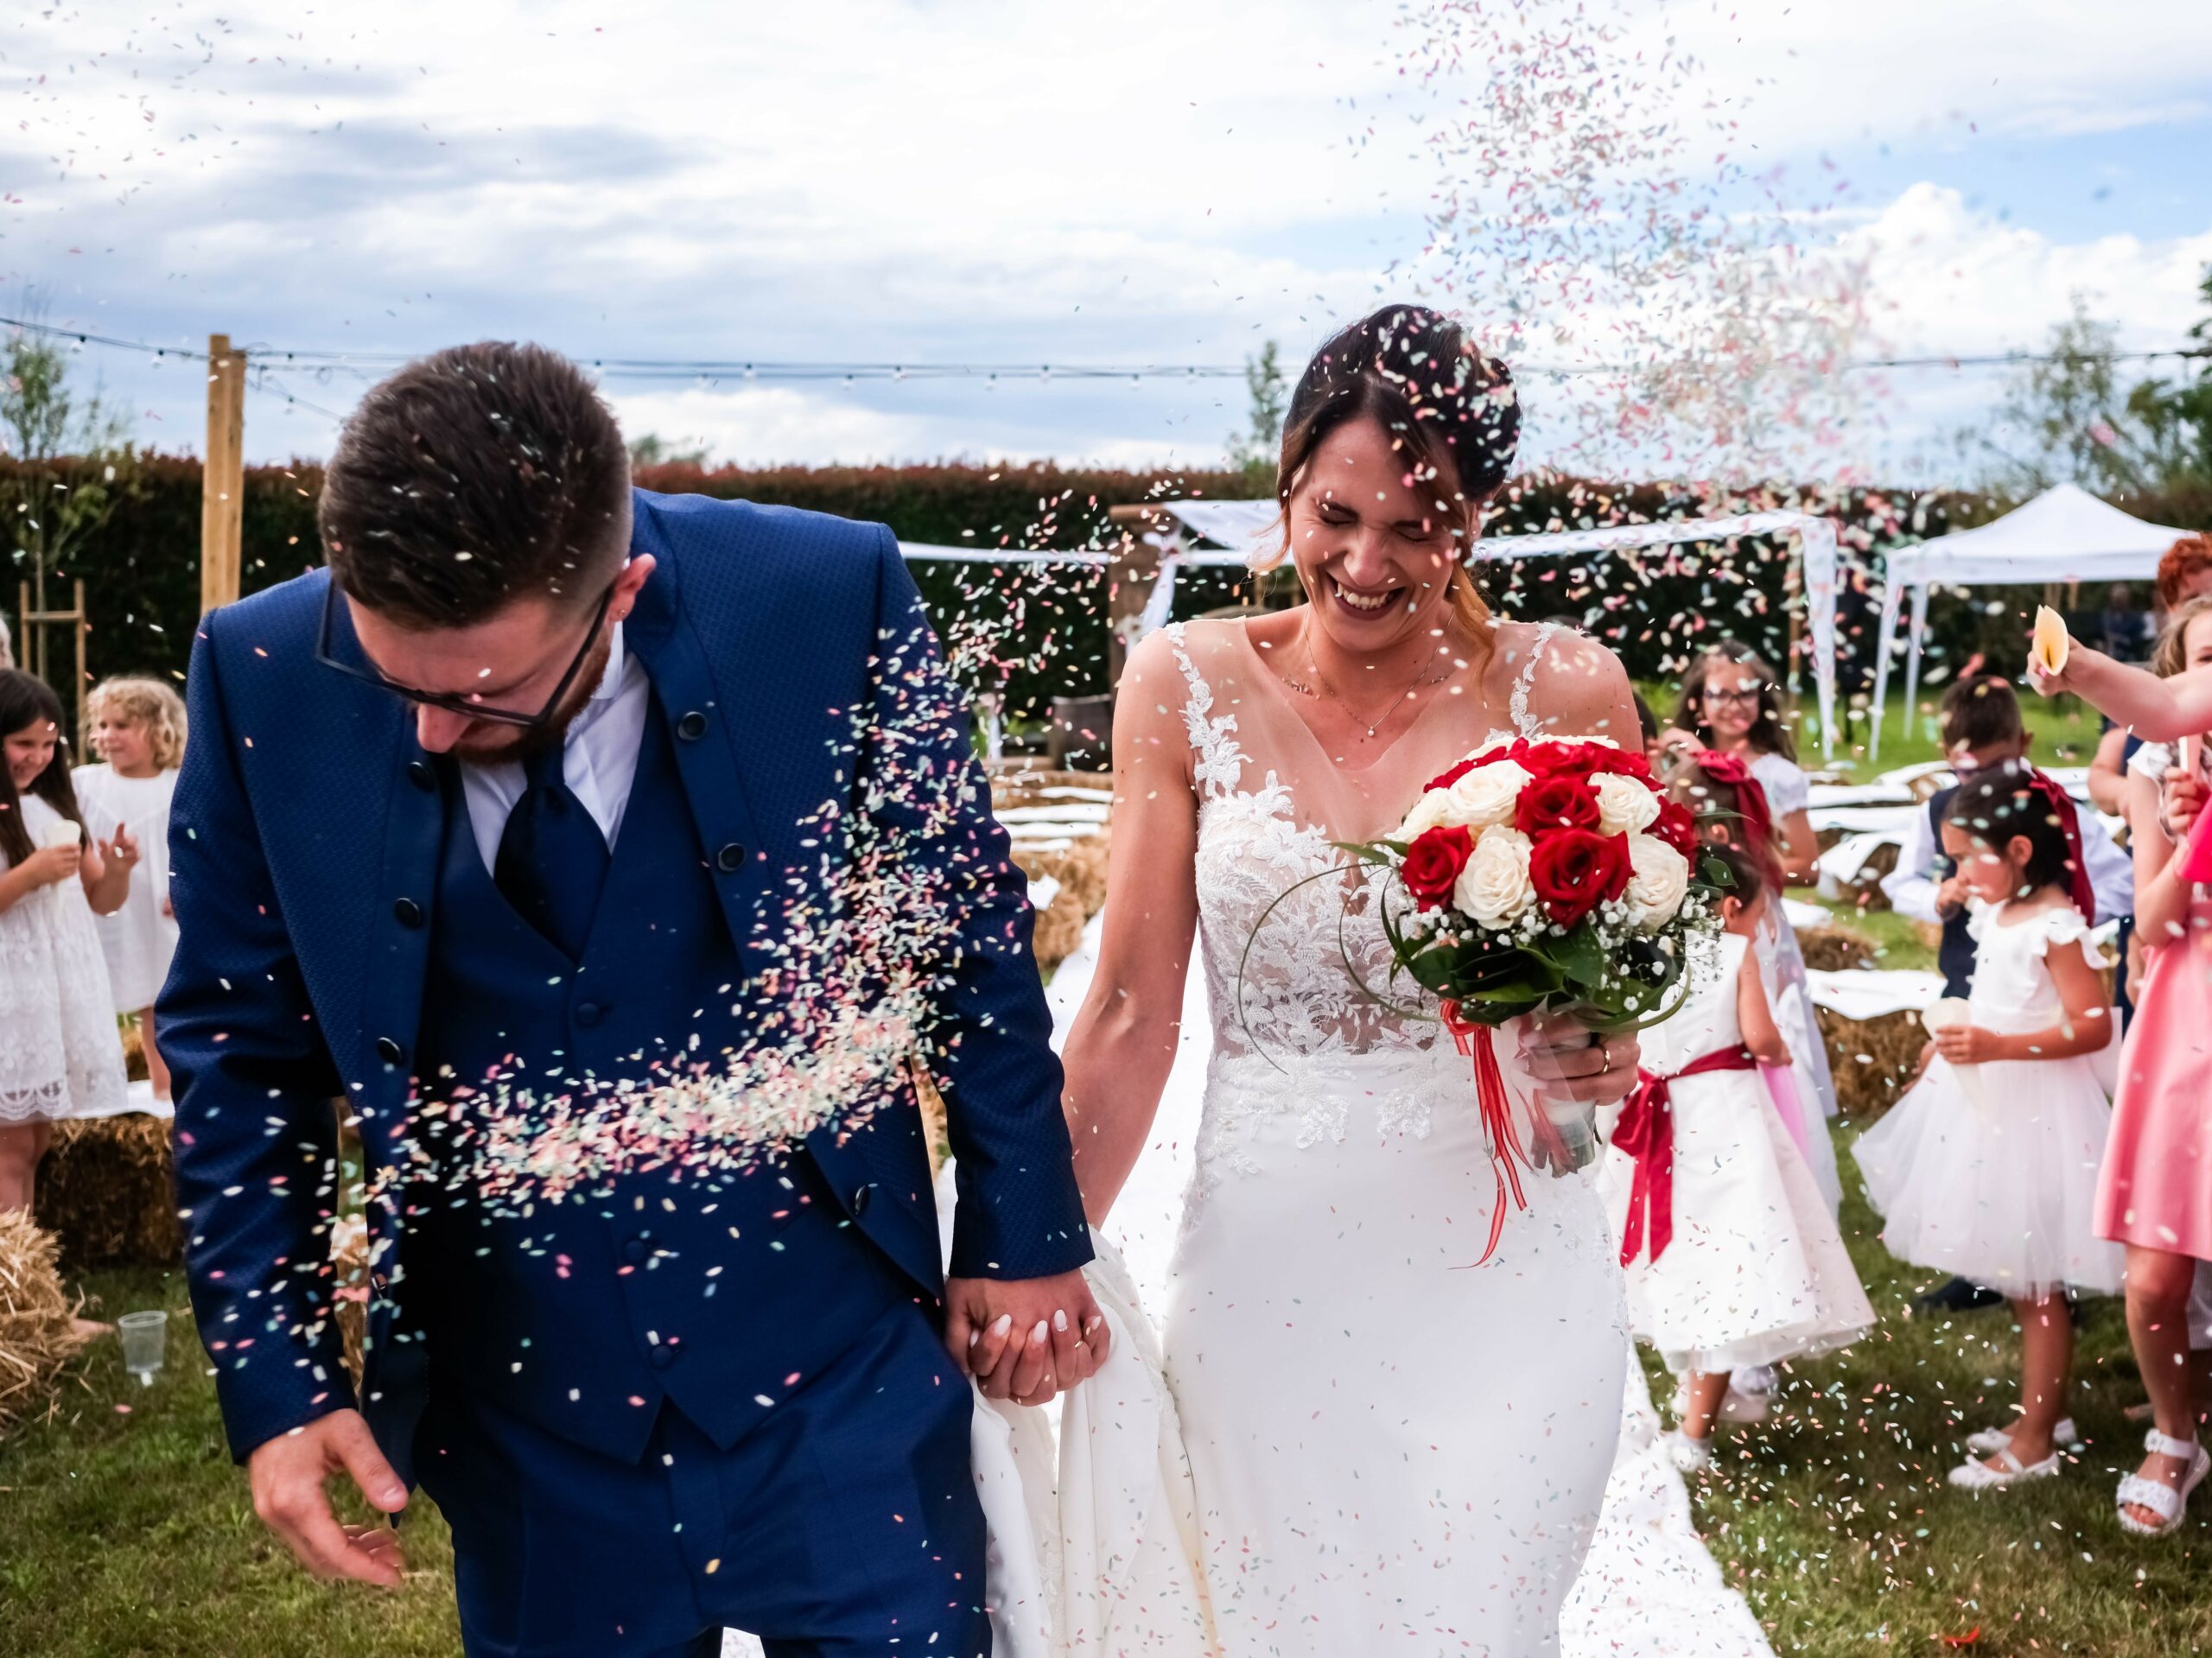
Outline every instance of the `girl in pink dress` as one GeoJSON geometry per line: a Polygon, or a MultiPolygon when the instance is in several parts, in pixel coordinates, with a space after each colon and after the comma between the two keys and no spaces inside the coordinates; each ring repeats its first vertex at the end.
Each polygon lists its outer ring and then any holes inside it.
{"type": "MultiPolygon", "coordinates": [[[[2102,1236],[2126,1245],[2126,1303],[2132,1342],[2152,1401],[2155,1425],[2145,1439],[2146,1461],[2120,1484],[2118,1514],[2123,1528],[2140,1535],[2163,1535],[2180,1526],[2190,1492],[2212,1471],[2212,1458],[2197,1441],[2189,1355],[2189,1304],[2197,1262],[2212,1259],[2212,915],[2209,890],[2182,877],[2183,842],[2207,797],[2200,771],[2178,769],[2173,746],[2146,743],[2130,761],[2126,800],[2136,874],[2137,934],[2145,947],[2146,963],[2121,1062],[2119,1091],[2098,1195],[2096,1226],[2102,1236]]],[[[2199,598],[2183,607],[2160,639],[2154,666],[2165,677],[2212,661],[2212,599],[2199,598]]]]}

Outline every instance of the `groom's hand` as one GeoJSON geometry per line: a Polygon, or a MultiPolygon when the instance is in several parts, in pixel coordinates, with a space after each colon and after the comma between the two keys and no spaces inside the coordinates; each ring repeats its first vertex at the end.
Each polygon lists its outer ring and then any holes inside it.
{"type": "Polygon", "coordinates": [[[405,1488],[378,1448],[363,1416],[356,1410],[341,1408],[262,1444],[250,1455],[248,1468],[256,1512],[307,1568],[323,1579],[352,1579],[390,1588],[400,1585],[404,1566],[397,1535],[389,1527],[340,1526],[333,1511],[324,1485],[330,1477],[344,1471],[375,1508],[388,1514],[400,1511],[407,1502],[405,1488]]]}
{"type": "Polygon", "coordinates": [[[946,1342],[956,1361],[979,1385],[987,1398],[1039,1406],[1092,1375],[1108,1354],[1109,1330],[1080,1269],[1053,1277],[1014,1280],[973,1278],[950,1278],[946,1286],[946,1342]]]}

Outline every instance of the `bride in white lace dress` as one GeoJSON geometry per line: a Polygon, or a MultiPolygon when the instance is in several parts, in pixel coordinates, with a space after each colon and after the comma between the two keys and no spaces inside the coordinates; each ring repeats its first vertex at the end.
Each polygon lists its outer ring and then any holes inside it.
{"type": "MultiPolygon", "coordinates": [[[[1589,1542],[1613,1458],[1626,1359],[1620,1282],[1599,1202],[1583,1177],[1528,1171],[1495,1254],[1481,1265],[1498,1193],[1466,1064],[1435,1023],[1392,1011],[1361,989],[1384,987],[1389,960],[1372,898],[1332,844],[1385,833],[1430,777],[1497,733],[1637,737],[1636,715],[1619,663],[1579,636],[1490,620],[1463,572],[1466,540],[1509,467],[1517,422],[1509,381],[1434,313],[1394,307],[1338,335],[1307,369],[1290,406],[1283,463],[1290,549],[1312,602],[1276,614],[1166,630],[1136,648],[1118,692],[1113,892],[1094,982],[1065,1046],[1068,1105],[1090,1220],[1101,1225],[1141,1150],[1173,1060],[1195,933],[1215,1014],[1204,1116],[1162,1326],[1166,1377],[1187,1452],[1205,1598],[1225,1654],[1485,1653],[1516,1658],[1555,1651],[1560,1607],[1589,1542]]],[[[1506,1032],[1509,1083],[1525,1112],[1538,1089],[1591,1102],[1621,1098],[1633,1084],[1636,1045],[1557,1024],[1506,1032]]]]}

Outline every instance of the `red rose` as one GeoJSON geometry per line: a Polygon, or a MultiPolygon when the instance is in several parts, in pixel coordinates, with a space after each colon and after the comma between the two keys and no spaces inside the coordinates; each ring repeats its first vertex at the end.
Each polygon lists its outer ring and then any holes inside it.
{"type": "Polygon", "coordinates": [[[1535,838],[1560,829],[1597,829],[1601,816],[1597,796],[1586,781],[1571,776],[1555,775],[1534,781],[1522,790],[1516,803],[1516,828],[1535,838]]]}
{"type": "Polygon", "coordinates": [[[1478,762],[1473,757],[1459,762],[1429,782],[1423,792],[1448,788],[1473,769],[1478,762]]]}
{"type": "Polygon", "coordinates": [[[1676,799],[1662,799],[1659,815],[1647,832],[1688,858],[1693,857],[1698,841],[1696,817],[1689,808],[1676,799]]]}
{"type": "Polygon", "coordinates": [[[1402,880],[1424,911],[1440,908],[1448,902],[1455,883],[1471,854],[1472,836],[1465,826],[1439,827],[1426,830],[1409,844],[1400,870],[1402,880]]]}
{"type": "Polygon", "coordinates": [[[1573,927],[1601,902],[1618,899],[1631,875],[1628,846],[1625,835],[1603,835],[1581,829],[1567,829],[1548,834],[1533,842],[1529,873],[1535,893],[1552,921],[1563,927],[1573,927]]]}
{"type": "Polygon", "coordinates": [[[1516,744],[1511,756],[1537,778],[1564,776],[1585,778],[1596,772],[1616,773],[1649,780],[1651,776],[1648,759],[1639,752],[1624,750],[1605,744],[1584,741],[1557,741],[1533,743],[1523,740],[1516,744]]]}

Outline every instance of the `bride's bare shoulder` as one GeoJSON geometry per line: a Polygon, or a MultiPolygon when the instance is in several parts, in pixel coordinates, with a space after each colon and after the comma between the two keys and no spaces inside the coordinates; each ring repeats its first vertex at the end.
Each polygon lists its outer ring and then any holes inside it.
{"type": "Polygon", "coordinates": [[[1512,685],[1525,686],[1526,713],[1538,727],[1561,734],[1607,736],[1629,746],[1641,746],[1641,730],[1635,715],[1632,689],[1624,669],[1615,652],[1582,632],[1565,626],[1507,622],[1499,624],[1496,641],[1499,675],[1512,685]]]}

